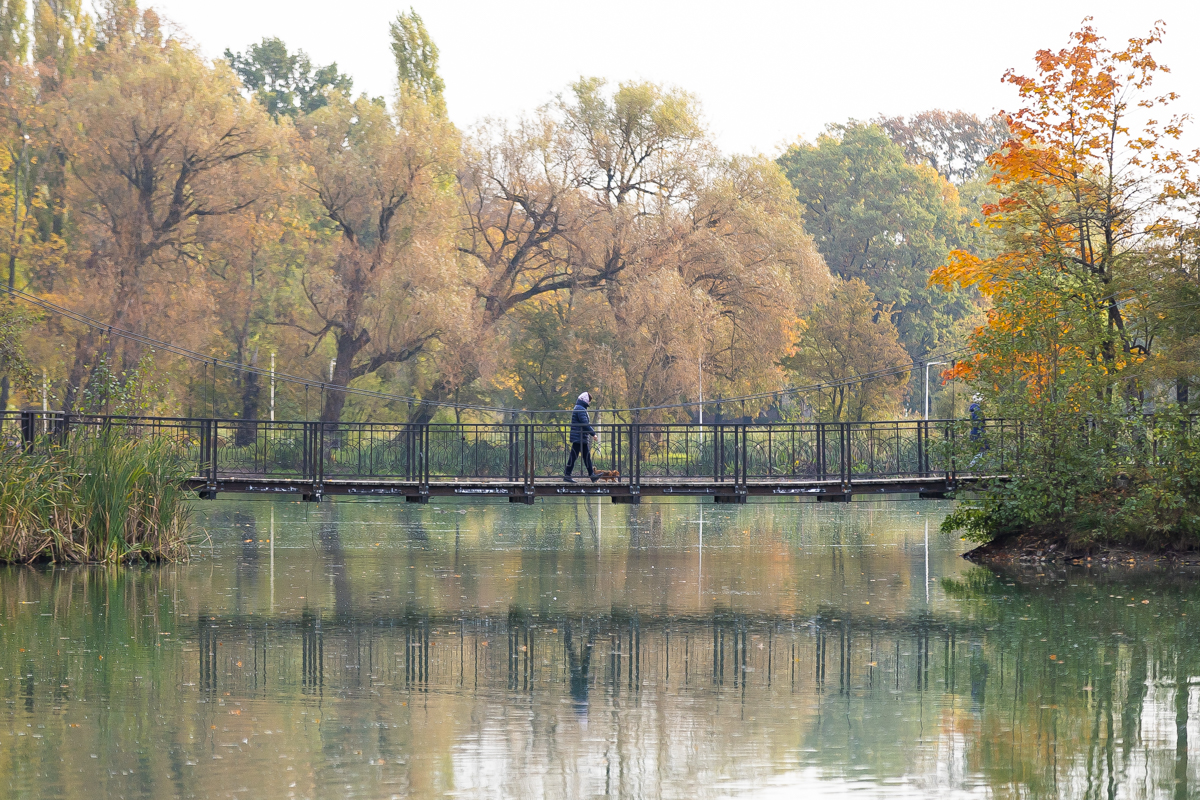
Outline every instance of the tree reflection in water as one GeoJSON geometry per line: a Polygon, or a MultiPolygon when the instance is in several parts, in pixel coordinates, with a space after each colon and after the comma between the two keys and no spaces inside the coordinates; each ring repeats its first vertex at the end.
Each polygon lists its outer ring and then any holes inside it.
{"type": "Polygon", "coordinates": [[[917,795],[985,792],[1004,797],[1189,797],[1199,776],[1187,744],[1198,740],[1194,683],[1200,672],[1200,638],[1192,615],[1200,590],[1191,574],[1049,570],[997,574],[960,561],[958,540],[924,542],[925,512],[947,508],[928,503],[831,509],[792,505],[706,510],[702,586],[694,505],[605,509],[603,536],[582,508],[336,506],[315,511],[276,505],[274,560],[250,552],[269,525],[267,505],[216,505],[215,551],[187,565],[113,572],[83,568],[13,568],[0,572],[2,690],[0,780],[8,796],[225,796],[242,788],[254,796],[431,796],[449,793],[502,797],[754,795],[771,789],[917,795]],[[926,558],[934,578],[926,601],[926,558]]]}

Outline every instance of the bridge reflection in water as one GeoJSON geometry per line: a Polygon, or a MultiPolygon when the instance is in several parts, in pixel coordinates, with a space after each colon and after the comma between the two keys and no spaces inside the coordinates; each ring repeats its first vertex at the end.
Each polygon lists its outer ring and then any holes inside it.
{"type": "Polygon", "coordinates": [[[740,503],[753,496],[848,500],[855,494],[913,494],[935,498],[985,477],[1002,477],[1021,459],[1021,427],[1006,421],[905,420],[839,423],[701,424],[640,423],[595,425],[594,467],[613,474],[598,483],[562,481],[571,426],[559,423],[449,424],[274,422],[226,419],[110,417],[41,412],[11,412],[4,420],[10,438],[22,437],[27,448],[36,448],[89,437],[114,427],[136,436],[167,438],[180,446],[194,465],[193,487],[207,499],[224,492],[294,496],[316,501],[326,496],[393,497],[423,503],[434,497],[491,497],[529,504],[539,497],[603,496],[619,503],[638,503],[642,497],[681,496],[740,503]]]}
{"type": "Polygon", "coordinates": [[[878,689],[926,690],[931,684],[930,669],[940,670],[933,682],[951,692],[959,691],[959,638],[978,633],[973,627],[925,616],[901,621],[857,617],[831,610],[812,619],[766,618],[719,611],[704,615],[658,617],[619,611],[601,615],[549,616],[514,608],[503,616],[442,617],[414,612],[398,617],[327,615],[306,611],[298,618],[224,617],[201,613],[197,628],[199,689],[215,696],[225,692],[248,695],[267,685],[296,685],[305,694],[333,692],[340,696],[373,694],[383,687],[400,691],[433,691],[502,686],[510,692],[565,691],[585,714],[593,693],[607,702],[626,694],[685,692],[699,687],[743,692],[806,689],[839,695],[878,689]],[[931,667],[934,651],[946,654],[931,667]]]}

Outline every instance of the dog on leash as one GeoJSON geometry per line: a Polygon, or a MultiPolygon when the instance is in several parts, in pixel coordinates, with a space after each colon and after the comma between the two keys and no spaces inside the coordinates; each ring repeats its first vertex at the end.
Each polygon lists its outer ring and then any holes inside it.
{"type": "Polygon", "coordinates": [[[609,481],[616,482],[621,478],[619,470],[613,469],[615,470],[596,470],[595,474],[597,481],[609,481]]]}

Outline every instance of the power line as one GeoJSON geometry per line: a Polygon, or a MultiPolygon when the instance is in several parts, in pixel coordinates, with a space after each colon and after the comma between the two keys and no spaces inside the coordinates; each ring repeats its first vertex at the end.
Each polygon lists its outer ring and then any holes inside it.
{"type": "MultiPolygon", "coordinates": [[[[435,407],[512,414],[564,414],[562,409],[533,410],[429,400],[411,396],[399,395],[328,383],[282,373],[202,354],[184,347],[116,327],[17,289],[0,285],[0,289],[19,299],[53,314],[61,316],[105,333],[207,365],[220,366],[236,371],[270,377],[289,384],[371,398],[422,404],[435,407]]],[[[903,365],[856,375],[842,380],[710,400],[627,408],[608,408],[602,410],[613,413],[626,413],[682,409],[768,399],[839,388],[903,374],[918,369],[927,361],[951,356],[970,350],[963,347],[903,365]]]]}

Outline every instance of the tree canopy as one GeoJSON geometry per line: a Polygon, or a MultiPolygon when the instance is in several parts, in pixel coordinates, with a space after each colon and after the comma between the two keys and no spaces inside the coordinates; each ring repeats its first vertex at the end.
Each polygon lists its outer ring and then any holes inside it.
{"type": "Polygon", "coordinates": [[[269,37],[256,44],[250,45],[244,53],[234,53],[226,48],[224,58],[240,79],[243,87],[275,118],[283,115],[292,117],[313,112],[327,104],[329,94],[349,95],[352,88],[352,79],[339,72],[336,63],[314,68],[308,55],[302,49],[290,54],[282,39],[269,37]]]}
{"type": "MultiPolygon", "coordinates": [[[[37,5],[29,19],[0,4],[0,42],[13,45],[0,95],[0,215],[11,284],[98,319],[99,328],[47,316],[27,336],[30,363],[45,367],[55,405],[78,408],[95,384],[143,369],[146,346],[107,334],[108,325],[250,367],[274,357],[278,371],[299,375],[321,387],[277,386],[277,417],[432,420],[458,406],[559,407],[587,387],[638,418],[695,418],[682,404],[706,399],[758,394],[745,414],[773,411],[835,420],[908,414],[910,364],[962,346],[992,296],[972,281],[927,281],[952,251],[987,260],[1003,247],[987,226],[974,227],[958,186],[974,205],[999,199],[998,161],[979,162],[1014,126],[953,111],[833,125],[813,143],[797,142],[777,159],[722,153],[705,125],[699,99],[677,86],[583,76],[538,108],[461,130],[449,121],[434,34],[414,10],[398,14],[390,30],[397,86],[389,99],[353,96],[351,78],[270,37],[212,63],[133,3],[111,4],[95,17],[66,2],[37,5]],[[788,385],[841,384],[844,390],[781,408],[773,397],[788,385]],[[855,376],[883,371],[889,378],[855,386],[855,376]]],[[[157,410],[259,417],[267,413],[262,376],[158,352],[155,369],[167,376],[157,410]]],[[[1157,245],[1160,285],[1185,293],[1188,277],[1168,265],[1193,243],[1187,227],[1157,245]]],[[[1156,352],[1177,352],[1180,364],[1196,334],[1184,321],[1149,324],[1156,352]]],[[[1141,308],[1121,301],[1125,317],[1141,308]]]]}
{"type": "Polygon", "coordinates": [[[930,272],[942,263],[951,249],[962,246],[967,238],[967,214],[959,203],[956,190],[930,166],[908,164],[902,149],[879,126],[853,122],[830,127],[814,144],[800,142],[790,147],[778,160],[797,193],[807,227],[831,272],[845,280],[862,279],[880,301],[891,306],[902,343],[912,359],[921,359],[957,340],[961,322],[977,310],[970,292],[961,290],[945,291],[925,285],[930,272]]]}
{"type": "Polygon", "coordinates": [[[982,507],[968,508],[949,522],[984,540],[1018,531],[1065,532],[1078,542],[1101,540],[1191,547],[1200,529],[1200,459],[1186,419],[1170,414],[1169,401],[1193,408],[1189,388],[1196,375],[1194,301],[1196,294],[1196,186],[1191,174],[1200,153],[1186,154],[1178,147],[1185,120],[1169,111],[1175,95],[1152,93],[1154,79],[1166,70],[1152,54],[1164,35],[1161,25],[1115,51],[1086,23],[1063,49],[1038,51],[1032,77],[1010,70],[1004,78],[1018,89],[1023,104],[1006,119],[1012,138],[988,159],[998,200],[983,207],[993,247],[981,255],[957,249],[931,277],[935,285],[976,287],[990,303],[986,321],[970,337],[974,354],[948,373],[949,378],[968,380],[982,395],[989,414],[1024,423],[1026,456],[1013,480],[993,488],[982,507]]]}

